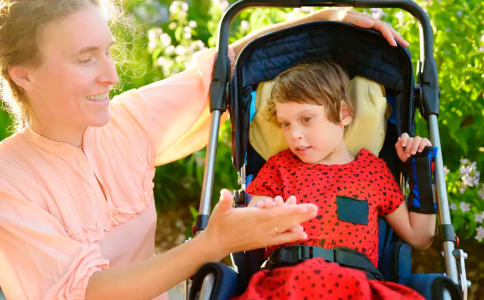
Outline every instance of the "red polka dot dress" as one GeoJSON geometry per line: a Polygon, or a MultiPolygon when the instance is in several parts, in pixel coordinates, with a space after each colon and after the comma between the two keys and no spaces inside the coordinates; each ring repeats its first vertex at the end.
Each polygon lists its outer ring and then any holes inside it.
{"type": "MultiPolygon", "coordinates": [[[[302,224],[309,237],[303,244],[318,246],[325,248],[348,247],[365,254],[376,267],[378,263],[378,216],[385,216],[396,210],[404,200],[404,196],[385,162],[366,150],[361,150],[352,162],[342,165],[306,164],[302,162],[288,149],[270,158],[246,190],[248,194],[274,197],[280,195],[285,199],[294,194],[300,203],[313,203],[319,206],[318,216],[302,224]]],[[[236,299],[393,299],[425,299],[416,292],[404,286],[393,283],[367,279],[365,272],[354,269],[342,267],[319,258],[313,258],[295,266],[277,268],[272,271],[266,270],[260,271],[253,276],[245,293],[236,299]]],[[[280,246],[267,248],[266,258],[275,250],[280,246]]],[[[293,242],[298,245],[302,242],[293,242]]]]}

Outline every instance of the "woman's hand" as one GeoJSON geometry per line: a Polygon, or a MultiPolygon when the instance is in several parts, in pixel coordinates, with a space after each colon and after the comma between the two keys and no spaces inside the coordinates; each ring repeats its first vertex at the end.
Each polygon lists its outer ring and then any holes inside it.
{"type": "Polygon", "coordinates": [[[206,229],[201,235],[206,238],[215,251],[219,251],[219,255],[220,259],[233,252],[245,251],[301,240],[307,239],[307,234],[302,230],[301,223],[315,217],[317,213],[317,206],[312,204],[275,205],[270,209],[263,209],[251,207],[234,209],[232,206],[233,202],[233,198],[231,194],[228,190],[222,190],[220,202],[215,206],[206,229]]]}
{"type": "Polygon", "coordinates": [[[322,9],[300,18],[272,25],[257,31],[251,33],[245,37],[231,44],[230,47],[234,50],[235,58],[236,58],[245,46],[253,40],[265,34],[291,27],[299,24],[316,21],[326,20],[343,22],[355,25],[364,28],[371,28],[380,31],[387,40],[392,46],[397,46],[395,39],[407,48],[410,44],[404,40],[390,25],[370,15],[350,10],[336,9],[322,9]]]}
{"type": "Polygon", "coordinates": [[[371,15],[351,10],[331,9],[317,11],[312,14],[316,20],[323,20],[340,21],[346,23],[355,25],[364,28],[371,28],[380,31],[382,34],[392,46],[397,46],[395,39],[403,45],[403,46],[408,47],[409,43],[402,38],[392,27],[392,26],[378,19],[371,16],[371,15]]]}

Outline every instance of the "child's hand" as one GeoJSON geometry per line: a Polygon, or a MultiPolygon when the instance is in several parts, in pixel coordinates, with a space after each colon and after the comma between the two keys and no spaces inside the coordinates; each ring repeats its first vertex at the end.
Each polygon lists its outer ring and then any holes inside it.
{"type": "MultiPolygon", "coordinates": [[[[280,196],[276,196],[275,198],[271,199],[270,198],[260,202],[256,205],[257,208],[262,209],[269,209],[275,207],[279,207],[285,205],[293,205],[297,204],[297,200],[295,196],[291,196],[284,202],[283,198],[280,196]]],[[[295,232],[300,232],[304,231],[304,228],[300,225],[293,226],[295,227],[289,229],[288,231],[295,232]]]]}
{"type": "Polygon", "coordinates": [[[416,154],[417,152],[421,153],[426,146],[432,146],[431,142],[426,138],[417,137],[413,138],[409,137],[408,133],[403,133],[398,139],[397,143],[395,145],[397,152],[397,154],[402,161],[402,162],[406,162],[409,157],[416,154]]]}
{"type": "Polygon", "coordinates": [[[297,203],[295,196],[291,196],[284,202],[282,197],[280,196],[276,196],[275,198],[271,199],[267,199],[257,204],[256,207],[262,209],[267,208],[278,207],[284,205],[292,205],[297,203]]]}

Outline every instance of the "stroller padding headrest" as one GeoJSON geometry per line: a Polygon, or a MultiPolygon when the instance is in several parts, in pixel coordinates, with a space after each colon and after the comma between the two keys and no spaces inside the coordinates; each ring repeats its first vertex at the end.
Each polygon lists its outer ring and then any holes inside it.
{"type": "MultiPolygon", "coordinates": [[[[354,119],[345,131],[345,143],[350,153],[355,156],[363,147],[377,156],[382,148],[386,133],[386,124],[391,112],[391,107],[386,101],[384,87],[375,82],[362,77],[357,76],[352,79],[350,83],[350,97],[354,107],[354,119]]],[[[250,126],[249,135],[249,141],[256,152],[267,161],[272,156],[288,148],[279,125],[274,115],[273,106],[269,104],[273,84],[272,80],[258,84],[255,102],[256,113],[250,126]]]]}
{"type": "Polygon", "coordinates": [[[361,76],[377,82],[396,91],[402,91],[405,87],[405,76],[408,76],[409,62],[409,53],[402,47],[392,47],[379,33],[340,22],[320,21],[300,25],[264,36],[253,42],[241,54],[237,63],[242,79],[242,87],[254,85],[274,79],[278,74],[289,68],[304,62],[323,59],[337,62],[349,73],[350,77],[361,76]]]}

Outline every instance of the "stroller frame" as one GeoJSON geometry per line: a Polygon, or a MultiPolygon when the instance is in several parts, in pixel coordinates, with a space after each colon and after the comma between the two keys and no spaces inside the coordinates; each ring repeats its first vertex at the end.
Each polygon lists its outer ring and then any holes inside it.
{"type": "MultiPolygon", "coordinates": [[[[229,30],[231,22],[242,10],[259,7],[281,7],[286,8],[308,6],[328,6],[366,8],[400,8],[410,13],[419,21],[420,41],[420,58],[417,69],[417,84],[415,88],[416,102],[422,115],[426,120],[428,124],[429,137],[433,145],[439,149],[435,162],[435,181],[439,224],[438,228],[443,249],[442,253],[445,264],[445,275],[461,288],[464,298],[466,300],[470,283],[466,277],[465,262],[467,255],[463,250],[455,249],[456,236],[451,221],[442,157],[438,123],[440,91],[438,87],[438,79],[436,63],[433,56],[433,36],[429,18],[420,6],[410,0],[341,0],[327,1],[305,0],[242,0],[233,4],[225,13],[219,25],[219,36],[217,47],[218,53],[215,62],[212,81],[210,89],[210,110],[212,114],[209,141],[207,147],[200,206],[194,229],[195,236],[202,232],[207,226],[210,213],[218,138],[221,116],[227,110],[227,92],[230,79],[230,62],[227,55],[228,49],[229,30]]],[[[209,275],[204,278],[201,293],[201,299],[209,299],[214,283],[214,277],[209,275]]],[[[239,176],[239,183],[245,190],[245,165],[240,167],[239,176]]]]}

